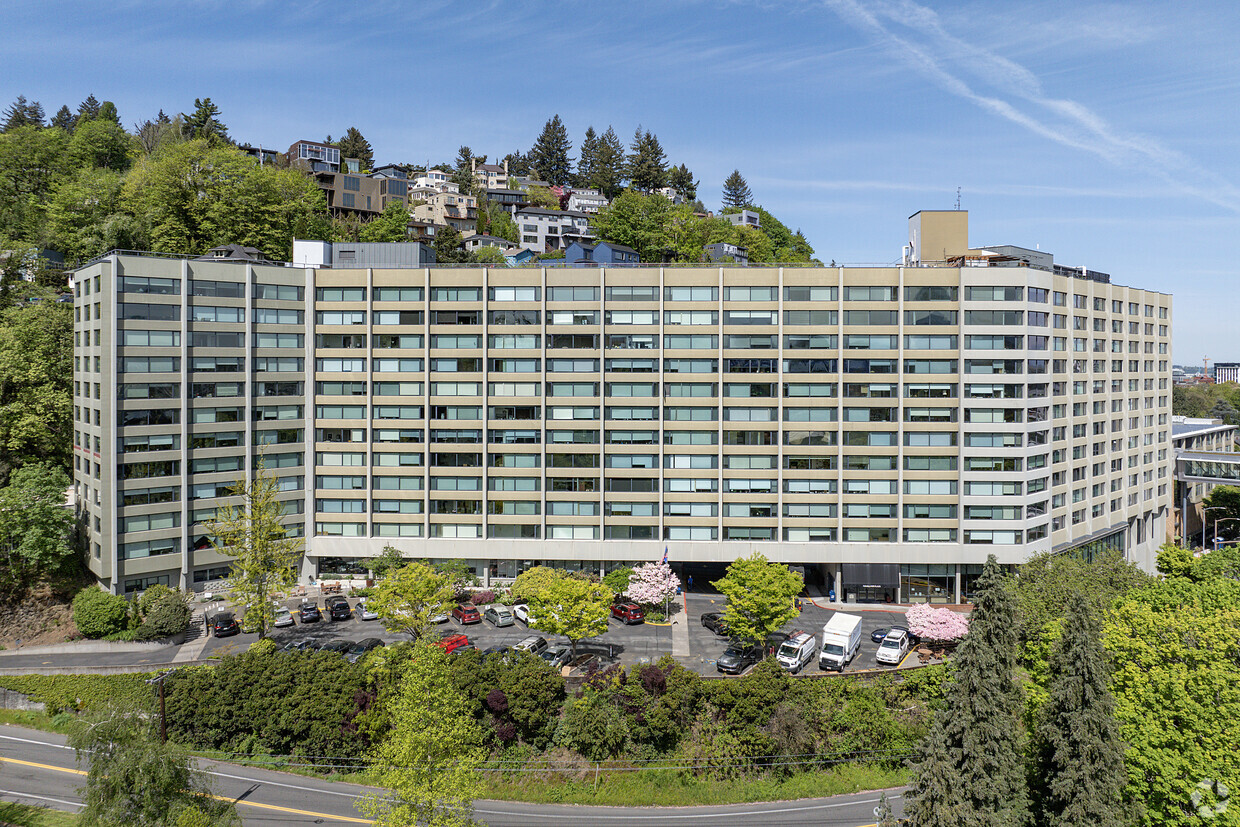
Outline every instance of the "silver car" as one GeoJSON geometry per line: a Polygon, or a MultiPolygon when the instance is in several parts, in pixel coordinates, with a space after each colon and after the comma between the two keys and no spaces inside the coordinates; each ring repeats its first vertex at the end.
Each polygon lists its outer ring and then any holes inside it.
{"type": "Polygon", "coordinates": [[[360,598],[353,611],[359,619],[363,621],[372,621],[378,619],[378,615],[368,607],[366,598],[360,598]]]}
{"type": "Polygon", "coordinates": [[[538,656],[548,663],[554,668],[559,669],[568,663],[571,658],[572,653],[570,647],[562,645],[558,645],[544,650],[538,656]]]}
{"type": "Polygon", "coordinates": [[[512,611],[508,607],[499,605],[494,605],[487,608],[483,613],[483,619],[498,627],[502,627],[514,625],[515,621],[515,617],[512,611]]]}
{"type": "Polygon", "coordinates": [[[274,626],[279,628],[293,626],[294,624],[294,619],[290,610],[284,606],[275,606],[275,613],[274,626]]]}

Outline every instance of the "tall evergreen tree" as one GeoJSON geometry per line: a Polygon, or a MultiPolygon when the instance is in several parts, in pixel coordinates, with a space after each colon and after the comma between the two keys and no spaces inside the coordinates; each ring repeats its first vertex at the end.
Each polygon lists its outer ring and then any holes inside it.
{"type": "Polygon", "coordinates": [[[459,191],[464,194],[468,194],[474,191],[476,183],[474,174],[471,168],[475,158],[469,146],[463,145],[459,147],[452,177],[452,181],[457,184],[459,191]]]}
{"type": "Polygon", "coordinates": [[[1114,715],[1114,700],[1108,688],[1109,670],[1101,640],[1101,622],[1085,597],[1079,594],[1071,597],[1063,623],[1062,634],[1048,662],[1050,676],[1047,700],[1042,709],[1036,731],[1034,788],[1038,823],[1046,827],[1123,827],[1131,823],[1121,794],[1127,780],[1124,765],[1124,747],[1114,715]]]}
{"type": "Polygon", "coordinates": [[[355,127],[349,127],[345,134],[336,144],[343,158],[358,158],[362,171],[368,171],[373,168],[373,153],[371,145],[355,127]]]}
{"type": "Polygon", "coordinates": [[[44,110],[40,103],[36,101],[28,102],[24,96],[19,95],[15,101],[4,113],[5,122],[1,131],[7,132],[23,126],[32,126],[40,128],[44,126],[44,110]]]}
{"type": "Polygon", "coordinates": [[[92,120],[98,117],[100,111],[101,105],[97,99],[92,94],[78,106],[77,118],[78,122],[88,120],[92,120]]]}
{"type": "Polygon", "coordinates": [[[187,139],[204,138],[213,143],[219,142],[232,143],[228,135],[226,126],[219,120],[220,110],[208,97],[201,99],[195,98],[195,112],[188,114],[182,113],[183,131],[187,139]]]}
{"type": "Polygon", "coordinates": [[[597,158],[600,139],[591,125],[587,130],[580,146],[580,155],[577,165],[575,184],[579,187],[593,187],[591,180],[597,166],[597,158]]]}
{"type": "Polygon", "coordinates": [[[743,208],[751,205],[753,201],[753,195],[744,177],[735,169],[724,181],[723,189],[722,208],[735,207],[743,208]]]}
{"type": "Polygon", "coordinates": [[[960,815],[961,805],[957,789],[958,755],[949,745],[943,719],[944,713],[939,712],[928,734],[919,746],[919,755],[911,785],[906,795],[905,816],[914,827],[957,827],[961,822],[960,815]]]}
{"type": "Polygon", "coordinates": [[[501,162],[506,162],[509,176],[522,176],[530,174],[530,165],[528,156],[518,151],[505,155],[501,162]]]}
{"type": "Polygon", "coordinates": [[[104,101],[100,106],[98,118],[100,120],[110,121],[118,126],[120,125],[120,116],[114,103],[110,101],[104,101]]]}
{"type": "MultiPolygon", "coordinates": [[[[977,583],[978,599],[970,620],[970,629],[956,653],[955,668],[943,708],[934,727],[942,730],[943,744],[926,747],[914,773],[915,811],[922,815],[955,811],[954,823],[963,827],[1027,827],[1030,812],[1019,726],[1022,698],[1015,679],[1017,639],[1015,598],[993,554],[989,556],[977,583]],[[931,772],[942,772],[940,764],[945,761],[954,768],[952,785],[945,792],[940,783],[931,783],[931,772]]],[[[923,827],[947,822],[913,820],[913,824],[923,827]]]]}
{"type": "Polygon", "coordinates": [[[683,163],[677,167],[672,167],[668,173],[667,185],[672,188],[687,202],[696,201],[698,181],[694,180],[693,175],[683,163]]]}
{"type": "Polygon", "coordinates": [[[624,189],[626,160],[623,145],[611,125],[600,138],[594,161],[595,167],[589,185],[600,190],[607,199],[615,199],[624,189]]]}
{"type": "Polygon", "coordinates": [[[657,138],[649,130],[643,131],[639,125],[636,132],[628,161],[628,176],[631,186],[641,191],[650,192],[660,189],[667,185],[667,168],[665,154],[657,138]]]}
{"type": "Polygon", "coordinates": [[[571,182],[573,159],[568,155],[572,148],[565,127],[558,114],[547,122],[529,154],[530,164],[535,173],[543,180],[552,185],[565,185],[571,182]]]}
{"type": "Polygon", "coordinates": [[[76,124],[76,117],[68,107],[67,105],[62,105],[49,124],[50,127],[58,127],[71,134],[76,124]]]}

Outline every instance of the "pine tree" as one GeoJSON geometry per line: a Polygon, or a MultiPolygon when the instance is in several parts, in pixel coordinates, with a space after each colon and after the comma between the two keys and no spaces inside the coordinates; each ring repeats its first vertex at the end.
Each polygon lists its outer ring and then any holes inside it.
{"type": "Polygon", "coordinates": [[[101,105],[92,94],[78,106],[77,120],[79,123],[86,120],[92,120],[98,117],[101,105]]]}
{"type": "Polygon", "coordinates": [[[949,746],[942,719],[946,713],[939,712],[927,735],[920,745],[913,778],[909,790],[906,794],[905,816],[914,827],[957,827],[960,823],[960,804],[957,788],[958,759],[949,746]]]}
{"type": "Polygon", "coordinates": [[[1101,623],[1087,600],[1079,593],[1070,600],[1064,620],[1062,635],[1049,659],[1049,696],[1041,712],[1036,734],[1034,783],[1039,823],[1048,827],[1122,827],[1130,823],[1121,794],[1126,783],[1124,748],[1114,714],[1114,701],[1108,687],[1108,667],[1101,641],[1101,623]]]}
{"type": "Polygon", "coordinates": [[[740,174],[739,170],[735,170],[725,180],[723,187],[722,208],[734,207],[743,208],[750,206],[753,201],[753,196],[744,177],[740,174]]]}
{"type": "Polygon", "coordinates": [[[687,202],[696,201],[698,182],[694,180],[693,175],[683,163],[677,167],[672,167],[668,174],[667,185],[672,188],[687,202]]]}
{"type": "Polygon", "coordinates": [[[566,185],[571,181],[573,159],[569,156],[572,146],[568,138],[566,129],[558,114],[547,122],[529,154],[530,164],[536,174],[550,185],[566,185]]]}
{"type": "Polygon", "coordinates": [[[231,143],[226,126],[219,120],[220,110],[209,97],[201,99],[195,98],[195,111],[191,114],[182,113],[181,117],[184,135],[189,138],[205,138],[212,142],[231,143]]]}
{"type": "Polygon", "coordinates": [[[644,133],[639,125],[631,148],[632,152],[628,160],[628,177],[633,188],[646,192],[662,189],[667,184],[667,169],[665,155],[657,138],[647,129],[644,133]]]}
{"type": "MultiPolygon", "coordinates": [[[[919,813],[955,812],[954,824],[964,827],[1026,827],[1030,814],[1019,726],[1022,698],[1015,680],[1017,633],[1015,598],[1003,575],[994,555],[990,555],[977,583],[979,596],[970,620],[970,630],[958,648],[952,681],[948,688],[942,716],[936,723],[946,744],[926,746],[915,772],[914,789],[925,790],[915,796],[919,813]],[[949,761],[951,786],[948,794],[930,774],[942,773],[941,762],[949,761]]],[[[920,827],[942,823],[914,821],[920,827]]]]}
{"type": "Polygon", "coordinates": [[[615,199],[624,189],[626,160],[623,145],[611,125],[600,139],[595,157],[595,169],[589,185],[601,191],[603,195],[609,199],[615,199]]]}
{"type": "Polygon", "coordinates": [[[580,146],[580,152],[575,179],[576,186],[584,188],[593,186],[591,181],[597,166],[597,156],[600,143],[600,139],[591,125],[587,130],[580,146]]]}
{"type": "Polygon", "coordinates": [[[62,105],[49,124],[50,127],[58,127],[62,129],[66,132],[72,134],[77,119],[67,105],[62,105]]]}
{"type": "Polygon", "coordinates": [[[521,176],[530,174],[530,165],[528,157],[519,151],[507,154],[501,161],[507,163],[508,172],[510,176],[521,176]]]}
{"type": "Polygon", "coordinates": [[[4,113],[5,122],[1,131],[7,132],[23,126],[34,126],[40,128],[44,126],[44,109],[38,101],[28,102],[24,96],[19,95],[14,103],[4,113]]]}
{"type": "Polygon", "coordinates": [[[362,171],[369,171],[373,164],[373,154],[372,147],[359,130],[353,127],[349,127],[345,134],[337,143],[337,147],[340,151],[342,158],[354,158],[359,160],[362,171]]]}
{"type": "Polygon", "coordinates": [[[104,101],[100,106],[98,119],[110,121],[120,126],[120,118],[118,112],[114,103],[110,101],[104,101]]]}

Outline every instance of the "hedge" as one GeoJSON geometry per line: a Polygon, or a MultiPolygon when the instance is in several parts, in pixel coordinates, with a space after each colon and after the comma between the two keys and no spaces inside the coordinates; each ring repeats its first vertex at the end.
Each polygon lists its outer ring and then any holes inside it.
{"type": "Polygon", "coordinates": [[[32,675],[0,677],[0,688],[23,694],[45,705],[46,714],[53,715],[66,711],[77,712],[111,703],[148,709],[154,709],[155,687],[143,682],[156,673],[139,674],[93,675],[32,675]]]}

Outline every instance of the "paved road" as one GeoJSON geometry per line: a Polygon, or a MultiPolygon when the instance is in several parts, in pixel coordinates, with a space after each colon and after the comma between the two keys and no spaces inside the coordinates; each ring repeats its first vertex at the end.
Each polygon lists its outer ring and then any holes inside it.
{"type": "MultiPolygon", "coordinates": [[[[688,808],[629,808],[586,806],[539,805],[485,800],[476,802],[475,816],[493,827],[516,827],[529,824],[566,825],[585,823],[615,827],[652,827],[656,825],[720,825],[724,827],[751,827],[755,825],[823,825],[827,827],[860,827],[873,825],[878,794],[869,792],[821,799],[688,808]]],[[[240,800],[237,807],[247,825],[370,824],[355,808],[356,801],[373,790],[357,785],[331,782],[228,764],[203,763],[217,796],[240,800]]],[[[60,736],[11,726],[0,726],[0,798],[75,812],[82,804],[77,790],[85,781],[71,751],[60,736]]],[[[890,799],[897,816],[901,811],[900,791],[892,791],[890,799]]]]}

